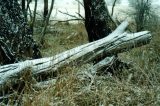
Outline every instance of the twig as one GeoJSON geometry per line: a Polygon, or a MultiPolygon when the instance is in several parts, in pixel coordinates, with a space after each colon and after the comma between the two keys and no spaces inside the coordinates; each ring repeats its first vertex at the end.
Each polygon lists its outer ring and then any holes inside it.
{"type": "Polygon", "coordinates": [[[67,15],[74,18],[79,18],[77,16],[66,13],[59,10],[57,10],[61,13],[67,15]]]}
{"type": "Polygon", "coordinates": [[[117,1],[118,0],[114,0],[114,2],[112,8],[111,16],[113,16],[114,8],[117,1]]]}
{"type": "Polygon", "coordinates": [[[84,21],[85,19],[81,14],[76,12],[76,14],[78,14],[80,18],[82,18],[84,21]]]}
{"type": "Polygon", "coordinates": [[[51,20],[49,21],[53,21],[64,22],[73,21],[77,21],[82,20],[83,22],[83,19],[77,18],[79,19],[74,19],[62,20],[51,20]]]}

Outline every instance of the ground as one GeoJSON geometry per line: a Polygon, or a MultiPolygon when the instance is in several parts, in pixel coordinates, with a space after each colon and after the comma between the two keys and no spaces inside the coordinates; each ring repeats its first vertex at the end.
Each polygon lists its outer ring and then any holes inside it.
{"type": "MultiPolygon", "coordinates": [[[[136,106],[134,105],[143,106],[160,106],[160,73],[159,75],[160,69],[160,38],[159,36],[160,32],[157,28],[151,31],[153,36],[151,43],[147,45],[142,47],[136,48],[130,51],[123,53],[119,54],[120,59],[127,62],[131,62],[133,67],[129,69],[124,69],[113,76],[109,74],[93,76],[95,77],[92,79],[86,79],[80,78],[76,75],[79,71],[83,71],[91,65],[86,64],[83,66],[76,66],[70,67],[68,66],[62,69],[57,75],[55,84],[51,85],[45,89],[41,90],[27,90],[22,96],[22,105],[27,106],[118,106],[129,106],[127,105],[136,106]]],[[[83,23],[75,24],[61,23],[57,23],[48,30],[46,36],[46,43],[41,49],[43,57],[52,56],[61,52],[83,44],[88,43],[86,31],[83,23]]],[[[38,30],[34,37],[38,40],[38,30]]]]}

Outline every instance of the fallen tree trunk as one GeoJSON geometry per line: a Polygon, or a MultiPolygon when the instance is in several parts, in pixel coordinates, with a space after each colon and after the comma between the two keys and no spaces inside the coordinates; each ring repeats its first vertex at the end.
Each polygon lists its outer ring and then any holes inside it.
{"type": "MultiPolygon", "coordinates": [[[[149,42],[151,38],[151,36],[150,32],[146,31],[141,32],[132,34],[124,33],[123,33],[128,24],[127,22],[123,22],[115,31],[108,36],[104,38],[97,41],[86,44],[83,45],[64,52],[60,54],[56,55],[52,57],[45,58],[33,60],[29,60],[22,62],[14,64],[11,64],[3,66],[0,67],[0,86],[2,86],[6,84],[8,80],[15,79],[19,79],[19,73],[20,73],[25,69],[28,67],[29,67],[32,69],[32,73],[33,75],[42,74],[45,72],[50,72],[50,71],[54,72],[55,71],[59,68],[69,64],[72,64],[73,62],[73,65],[88,62],[94,59],[98,56],[99,56],[103,53],[105,53],[109,55],[107,56],[112,56],[113,54],[123,52],[132,48],[135,47],[143,45],[149,42]]],[[[0,88],[0,91],[2,91],[2,88],[0,88]]]]}

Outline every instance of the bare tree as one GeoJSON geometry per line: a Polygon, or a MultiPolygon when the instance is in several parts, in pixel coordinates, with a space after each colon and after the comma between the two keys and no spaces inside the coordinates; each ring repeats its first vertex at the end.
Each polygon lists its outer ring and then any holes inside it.
{"type": "Polygon", "coordinates": [[[40,42],[43,46],[45,39],[44,38],[46,31],[49,21],[50,16],[52,12],[54,3],[54,0],[52,0],[51,3],[50,9],[48,14],[47,14],[46,18],[44,22],[44,28],[42,29],[42,33],[40,41],[40,42]]]}
{"type": "Polygon", "coordinates": [[[45,20],[48,14],[48,0],[44,0],[44,9],[43,16],[44,20],[45,20]]]}
{"type": "Polygon", "coordinates": [[[35,0],[34,10],[33,13],[33,18],[32,16],[30,22],[31,20],[30,24],[30,28],[33,35],[34,30],[34,26],[36,18],[37,8],[37,0],[35,0]]]}
{"type": "Polygon", "coordinates": [[[28,13],[29,5],[32,1],[33,0],[21,0],[21,5],[22,11],[25,17],[25,18],[27,22],[27,17],[28,13]]]}

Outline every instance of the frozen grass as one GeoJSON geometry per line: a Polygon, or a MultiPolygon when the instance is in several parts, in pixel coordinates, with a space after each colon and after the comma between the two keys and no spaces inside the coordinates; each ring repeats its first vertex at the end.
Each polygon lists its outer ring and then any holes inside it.
{"type": "MultiPolygon", "coordinates": [[[[124,69],[120,72],[113,76],[109,75],[98,75],[93,78],[95,79],[87,79],[79,78],[77,74],[79,71],[83,71],[91,65],[86,65],[82,67],[78,66],[70,67],[68,66],[63,68],[57,75],[57,80],[54,85],[50,85],[47,89],[39,90],[28,90],[23,94],[21,96],[21,101],[23,106],[129,106],[159,106],[160,104],[160,44],[160,38],[159,34],[160,32],[157,27],[154,31],[153,35],[153,39],[150,44],[139,48],[135,48],[128,52],[120,54],[119,57],[124,61],[130,62],[134,66],[130,69],[124,69]]],[[[43,56],[51,56],[66,50],[77,46],[82,44],[87,43],[87,37],[84,26],[83,24],[73,25],[68,25],[59,23],[55,27],[64,29],[60,32],[47,33],[46,39],[46,43],[42,50],[43,56]]]]}

